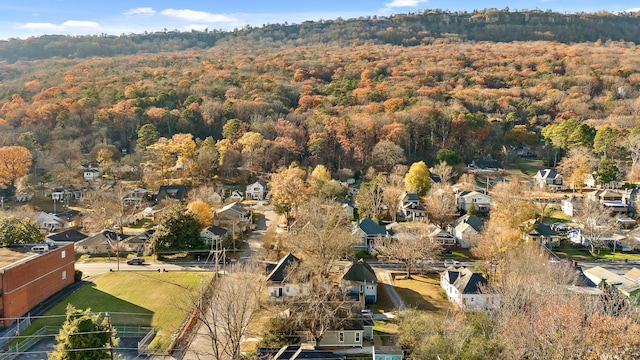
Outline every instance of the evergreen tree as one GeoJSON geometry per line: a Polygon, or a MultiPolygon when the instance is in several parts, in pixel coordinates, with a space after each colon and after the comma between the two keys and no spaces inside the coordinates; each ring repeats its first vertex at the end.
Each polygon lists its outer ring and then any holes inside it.
{"type": "Polygon", "coordinates": [[[201,225],[196,215],[186,209],[183,205],[172,207],[167,211],[161,219],[160,226],[152,236],[152,242],[153,246],[156,251],[175,251],[199,249],[203,247],[204,243],[200,236],[200,231],[201,225]]]}
{"type": "Polygon", "coordinates": [[[117,346],[118,341],[107,319],[99,314],[93,314],[90,309],[83,310],[77,309],[72,305],[68,303],[66,311],[66,320],[56,337],[57,343],[54,348],[54,352],[49,353],[48,360],[101,360],[111,358],[111,353],[110,346],[117,346]]]}

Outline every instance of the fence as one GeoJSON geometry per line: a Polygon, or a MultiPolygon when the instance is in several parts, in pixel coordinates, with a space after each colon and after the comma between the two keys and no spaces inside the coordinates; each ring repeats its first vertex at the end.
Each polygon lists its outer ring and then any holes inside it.
{"type": "Polygon", "coordinates": [[[11,360],[16,358],[17,356],[26,351],[42,339],[42,335],[55,334],[59,333],[59,327],[51,326],[44,326],[28,337],[17,343],[8,347],[8,352],[0,354],[0,360],[11,360]]]}
{"type": "Polygon", "coordinates": [[[144,337],[143,339],[138,342],[138,356],[145,355],[149,355],[149,345],[155,336],[155,331],[152,327],[144,337]]]}

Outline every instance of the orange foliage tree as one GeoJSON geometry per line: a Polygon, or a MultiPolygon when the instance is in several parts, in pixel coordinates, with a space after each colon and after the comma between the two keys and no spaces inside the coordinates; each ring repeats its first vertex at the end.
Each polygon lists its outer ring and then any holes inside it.
{"type": "Polygon", "coordinates": [[[27,174],[28,169],[32,163],[32,156],[27,148],[20,146],[6,146],[0,148],[0,183],[7,185],[12,189],[15,189],[15,181],[19,178],[27,174]]]}

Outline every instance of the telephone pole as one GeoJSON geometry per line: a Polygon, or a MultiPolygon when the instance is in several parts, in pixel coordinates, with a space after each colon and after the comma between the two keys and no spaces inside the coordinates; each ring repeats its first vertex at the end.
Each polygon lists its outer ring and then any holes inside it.
{"type": "Polygon", "coordinates": [[[105,317],[107,318],[108,329],[109,337],[109,343],[110,359],[113,360],[114,360],[113,338],[112,333],[112,329],[110,317],[109,313],[105,313],[105,317]]]}

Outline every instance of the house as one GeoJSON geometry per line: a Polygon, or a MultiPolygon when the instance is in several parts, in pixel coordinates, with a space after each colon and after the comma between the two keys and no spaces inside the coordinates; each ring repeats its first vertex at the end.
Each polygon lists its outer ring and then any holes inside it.
{"type": "Polygon", "coordinates": [[[602,201],[602,206],[613,214],[621,214],[626,215],[628,212],[628,205],[621,201],[602,201]]]}
{"type": "Polygon", "coordinates": [[[541,222],[536,219],[530,219],[532,220],[525,221],[522,226],[522,238],[526,241],[533,241],[537,243],[542,246],[552,247],[560,245],[561,235],[556,232],[552,229],[550,225],[541,222]]]}
{"type": "Polygon", "coordinates": [[[457,242],[454,236],[450,234],[445,231],[439,226],[433,224],[429,224],[426,231],[428,235],[427,235],[432,241],[446,247],[456,246],[457,242]]]}
{"type": "Polygon", "coordinates": [[[539,171],[533,176],[534,183],[540,188],[547,188],[554,191],[563,189],[563,176],[558,173],[552,169],[537,170],[539,171]]]}
{"type": "Polygon", "coordinates": [[[478,239],[484,225],[481,219],[474,215],[468,215],[468,214],[459,218],[448,226],[448,232],[453,235],[462,248],[468,248],[477,243],[478,239]]]}
{"type": "Polygon", "coordinates": [[[123,206],[132,206],[141,207],[143,202],[147,200],[150,193],[151,192],[143,188],[137,188],[126,195],[123,199],[123,206]]]}
{"type": "Polygon", "coordinates": [[[365,304],[373,304],[377,302],[377,287],[378,281],[374,271],[363,259],[361,259],[349,265],[345,272],[340,280],[340,285],[347,295],[355,300],[363,300],[365,304]]]}
{"type": "Polygon", "coordinates": [[[35,221],[39,228],[46,231],[53,232],[65,228],[69,228],[69,223],[53,214],[46,213],[44,212],[40,212],[37,217],[35,221]]]}
{"type": "Polygon", "coordinates": [[[31,246],[25,247],[0,248],[0,299],[0,326],[9,326],[18,318],[23,316],[36,306],[52,295],[74,282],[75,261],[74,248],[73,244],[68,244],[40,254],[31,252],[31,246]]]}
{"type": "Polygon", "coordinates": [[[485,214],[489,213],[490,209],[490,204],[491,198],[487,195],[477,191],[462,191],[457,194],[456,199],[457,209],[463,212],[468,212],[471,207],[475,207],[475,211],[479,214],[485,214]]]}
{"type": "Polygon", "coordinates": [[[403,360],[403,356],[404,354],[402,348],[393,346],[373,346],[373,360],[403,360]]]}
{"type": "Polygon", "coordinates": [[[83,175],[84,181],[93,181],[99,179],[100,175],[100,171],[98,169],[92,168],[94,169],[88,169],[84,170],[83,175]]]}
{"type": "Polygon", "coordinates": [[[481,273],[474,272],[464,267],[457,268],[453,267],[448,267],[441,275],[440,284],[445,291],[449,300],[464,308],[475,309],[487,309],[496,308],[499,303],[499,296],[496,294],[485,292],[483,288],[487,285],[487,281],[481,273]]]}
{"type": "Polygon", "coordinates": [[[408,193],[406,192],[401,195],[398,208],[398,214],[402,216],[405,220],[410,221],[426,221],[427,217],[427,212],[425,208],[419,203],[419,196],[415,193],[408,193]]]}
{"type": "Polygon", "coordinates": [[[252,200],[264,200],[266,197],[268,192],[267,189],[267,183],[263,180],[257,180],[255,183],[247,185],[245,193],[245,198],[252,200]]]}
{"type": "Polygon", "coordinates": [[[161,201],[167,199],[172,199],[176,200],[181,201],[183,200],[186,194],[186,187],[182,185],[164,185],[160,186],[156,197],[157,201],[161,201]]]}
{"type": "Polygon", "coordinates": [[[115,253],[118,251],[126,251],[120,248],[118,243],[122,240],[119,235],[112,231],[104,230],[104,231],[88,237],[80,241],[76,242],[74,248],[76,253],[85,254],[108,254],[115,253]]]}
{"type": "Polygon", "coordinates": [[[623,195],[620,193],[610,190],[596,190],[586,194],[587,199],[594,201],[605,202],[615,202],[622,201],[623,195]]]}
{"type": "Polygon", "coordinates": [[[387,229],[383,226],[379,225],[369,218],[363,218],[354,227],[352,235],[359,239],[354,247],[355,250],[371,252],[374,248],[374,244],[376,240],[381,240],[387,238],[387,229]]]}
{"type": "Polygon", "coordinates": [[[295,271],[300,264],[300,260],[292,254],[289,253],[279,260],[279,261],[269,274],[266,279],[267,294],[268,300],[282,300],[286,298],[292,298],[309,294],[309,285],[306,281],[306,276],[302,274],[296,274],[295,271]]]}
{"type": "Polygon", "coordinates": [[[53,245],[64,244],[71,242],[75,242],[80,241],[88,237],[87,235],[80,232],[74,229],[69,229],[64,231],[47,236],[46,240],[47,244],[53,245]]]}
{"type": "Polygon", "coordinates": [[[354,219],[356,212],[356,208],[352,201],[348,199],[345,197],[339,197],[335,199],[337,200],[336,201],[341,204],[341,206],[349,217],[350,219],[354,219]]]}
{"type": "Polygon", "coordinates": [[[640,283],[598,266],[584,271],[585,276],[600,287],[614,290],[623,295],[628,297],[636,304],[640,304],[640,283]]]}
{"type": "Polygon", "coordinates": [[[640,269],[638,268],[633,268],[623,275],[625,276],[624,277],[631,279],[631,280],[636,282],[640,282],[640,269]]]}
{"type": "Polygon", "coordinates": [[[228,198],[233,201],[238,202],[242,201],[243,197],[243,193],[238,190],[233,190],[229,196],[228,198]]]}
{"type": "Polygon", "coordinates": [[[578,198],[572,197],[573,198],[562,200],[561,203],[561,208],[563,213],[567,215],[572,217],[575,216],[576,212],[582,210],[583,204],[583,200],[582,198],[578,198]]]}
{"type": "Polygon", "coordinates": [[[249,227],[252,222],[252,212],[245,207],[242,203],[236,201],[216,210],[216,214],[214,218],[217,226],[220,226],[231,230],[233,235],[241,232],[245,232],[249,227]]]}
{"type": "Polygon", "coordinates": [[[280,348],[258,348],[256,351],[256,360],[294,360],[303,359],[334,360],[345,359],[343,356],[335,354],[331,351],[318,349],[312,344],[304,343],[299,345],[287,345],[280,348]]]}
{"type": "Polygon", "coordinates": [[[486,156],[481,159],[474,159],[470,167],[468,168],[472,168],[475,173],[503,172],[504,168],[501,163],[491,158],[491,156],[486,156]]]}
{"type": "Polygon", "coordinates": [[[598,178],[596,173],[594,172],[587,177],[585,181],[585,185],[590,188],[596,188],[613,189],[617,189],[621,188],[623,184],[622,183],[618,181],[614,181],[604,184],[599,183],[598,178]]]}
{"type": "Polygon", "coordinates": [[[200,238],[204,239],[205,243],[210,244],[219,243],[217,242],[222,241],[229,236],[229,231],[226,229],[215,225],[211,225],[200,232],[200,238]]]}

